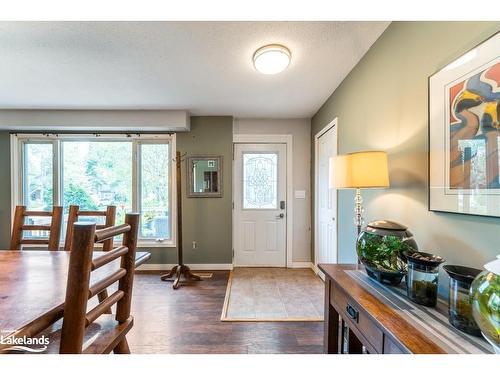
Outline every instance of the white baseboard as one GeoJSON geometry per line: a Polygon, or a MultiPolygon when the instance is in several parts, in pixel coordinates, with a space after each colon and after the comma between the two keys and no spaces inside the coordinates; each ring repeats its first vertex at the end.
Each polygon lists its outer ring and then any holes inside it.
{"type": "MultiPolygon", "coordinates": [[[[186,264],[193,270],[204,271],[229,270],[233,270],[233,264],[186,264]]],[[[171,269],[175,264],[143,264],[136,269],[142,271],[166,271],[171,269]]],[[[311,262],[293,262],[291,268],[304,268],[311,269],[317,273],[317,267],[311,262]]],[[[261,267],[267,267],[265,266],[258,266],[261,267]]]]}
{"type": "MultiPolygon", "coordinates": [[[[228,270],[233,270],[233,264],[185,264],[193,270],[202,271],[207,271],[228,270]]],[[[171,269],[175,264],[143,264],[136,269],[142,271],[166,271],[171,269]]]]}
{"type": "Polygon", "coordinates": [[[311,262],[311,268],[317,275],[319,271],[320,271],[316,264],[315,264],[311,262]]]}
{"type": "Polygon", "coordinates": [[[314,269],[313,266],[314,266],[312,262],[292,262],[292,267],[290,268],[305,268],[314,269]]]}

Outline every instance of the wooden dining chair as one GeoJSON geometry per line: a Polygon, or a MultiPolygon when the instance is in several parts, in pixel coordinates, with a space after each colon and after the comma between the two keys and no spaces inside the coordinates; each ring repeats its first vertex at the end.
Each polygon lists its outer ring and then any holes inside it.
{"type": "MultiPolygon", "coordinates": [[[[65,240],[64,250],[69,251],[71,247],[72,236],[73,228],[74,223],[78,221],[79,218],[84,216],[89,217],[104,217],[105,219],[104,224],[97,224],[96,227],[97,230],[107,228],[115,225],[116,206],[111,205],[107,207],[105,211],[81,211],[78,205],[70,205],[69,210],[67,222],[67,226],[65,240]]],[[[111,239],[103,243],[103,251],[109,251],[113,246],[112,239],[111,239]]]]}
{"type": "MultiPolygon", "coordinates": [[[[107,207],[105,211],[81,211],[78,205],[70,205],[68,215],[67,226],[64,250],[70,251],[73,237],[73,231],[74,225],[80,217],[105,217],[104,224],[96,224],[96,229],[98,230],[111,227],[115,225],[116,207],[111,205],[107,207]]],[[[102,251],[110,251],[113,247],[113,238],[111,238],[103,242],[102,251]]],[[[99,302],[104,301],[108,296],[107,290],[104,290],[98,294],[98,298],[99,302]]],[[[111,314],[111,309],[108,309],[105,313],[111,314]]]]}
{"type": "Polygon", "coordinates": [[[14,217],[10,247],[11,250],[21,250],[23,245],[31,244],[36,245],[47,245],[48,250],[58,251],[59,250],[62,215],[62,206],[54,206],[52,211],[28,211],[25,206],[16,206],[14,217]],[[25,224],[26,217],[51,217],[51,224],[25,224]],[[34,230],[46,231],[50,232],[47,238],[24,238],[24,231],[36,231],[34,230]]]}
{"type": "Polygon", "coordinates": [[[75,222],[73,230],[63,318],[41,333],[50,340],[46,353],[77,354],[96,354],[113,352],[119,354],[126,354],[130,353],[126,337],[133,325],[133,317],[130,313],[135,263],[135,259],[139,222],[139,214],[127,214],[124,224],[103,229],[97,231],[95,223],[75,222]],[[123,233],[122,245],[96,257],[93,251],[95,242],[101,243],[123,233]],[[112,285],[118,282],[118,289],[107,298],[88,311],[88,300],[112,285]],[[106,268],[100,272],[107,271],[99,281],[90,284],[91,273],[103,267],[111,268],[108,264],[120,258],[120,266],[113,272],[108,272],[106,268]],[[105,312],[116,304],[116,314],[106,314],[105,312]]]}

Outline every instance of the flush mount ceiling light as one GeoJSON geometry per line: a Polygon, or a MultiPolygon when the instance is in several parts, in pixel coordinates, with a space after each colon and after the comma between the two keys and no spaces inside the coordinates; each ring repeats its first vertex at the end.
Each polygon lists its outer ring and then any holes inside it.
{"type": "Polygon", "coordinates": [[[253,62],[256,70],[263,74],[276,74],[281,72],[287,68],[290,62],[291,57],[291,53],[289,49],[282,45],[276,44],[270,44],[272,45],[267,45],[260,48],[254,53],[253,58],[253,62]]]}

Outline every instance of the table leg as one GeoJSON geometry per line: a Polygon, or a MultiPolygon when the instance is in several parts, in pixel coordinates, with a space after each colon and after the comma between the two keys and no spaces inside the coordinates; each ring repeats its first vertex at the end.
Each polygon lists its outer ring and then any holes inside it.
{"type": "Polygon", "coordinates": [[[324,330],[324,354],[339,354],[339,316],[338,312],[334,309],[329,300],[330,296],[331,281],[327,278],[325,281],[325,307],[324,330]]]}
{"type": "Polygon", "coordinates": [[[353,331],[349,329],[348,340],[348,353],[351,354],[362,354],[363,352],[363,346],[362,344],[353,332],[353,331]]]}
{"type": "Polygon", "coordinates": [[[339,317],[339,336],[338,340],[339,344],[339,354],[346,354],[347,350],[346,342],[346,338],[345,334],[346,334],[347,327],[342,317],[339,317]]]}

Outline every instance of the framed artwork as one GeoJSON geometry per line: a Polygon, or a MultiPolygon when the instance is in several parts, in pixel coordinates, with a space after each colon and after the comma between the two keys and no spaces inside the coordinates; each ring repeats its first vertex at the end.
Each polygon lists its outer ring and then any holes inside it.
{"type": "Polygon", "coordinates": [[[500,46],[500,32],[455,60],[429,78],[429,210],[440,211],[458,213],[500,217],[500,46]]]}

